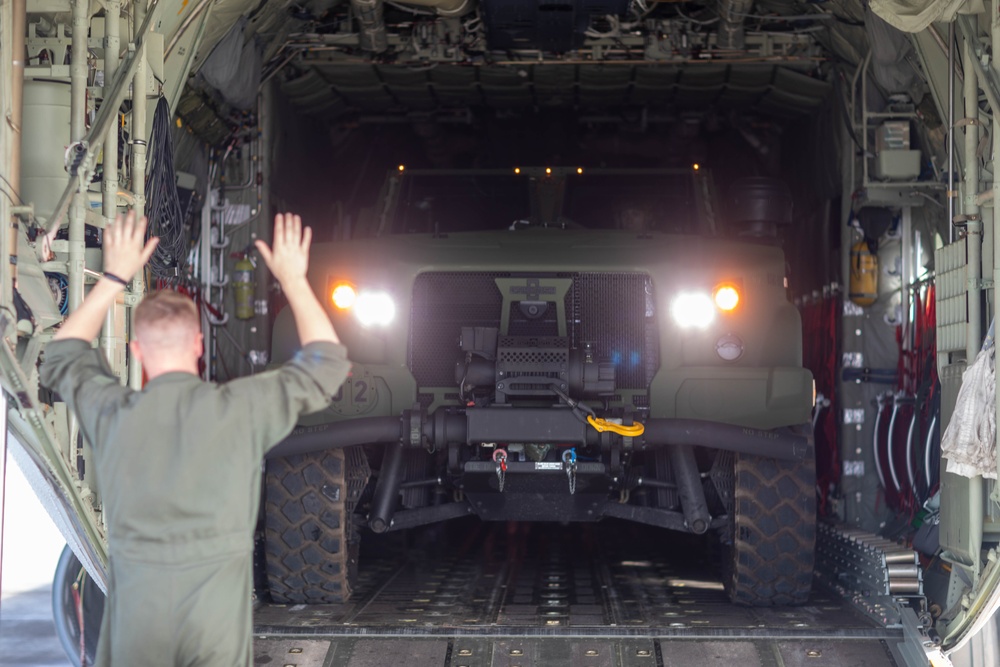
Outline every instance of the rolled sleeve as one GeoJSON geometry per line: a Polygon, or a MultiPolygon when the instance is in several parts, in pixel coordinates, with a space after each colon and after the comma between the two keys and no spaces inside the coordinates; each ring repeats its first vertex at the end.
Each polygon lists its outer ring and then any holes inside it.
{"type": "Polygon", "coordinates": [[[98,447],[103,443],[104,435],[101,430],[107,412],[120,405],[132,391],[121,385],[119,379],[114,375],[102,354],[83,339],[65,339],[49,342],[45,349],[45,359],[39,371],[41,385],[57,392],[79,421],[84,435],[92,446],[98,447]]]}
{"type": "Polygon", "coordinates": [[[249,400],[254,430],[254,440],[261,455],[290,433],[300,416],[321,410],[328,406],[346,378],[350,368],[346,350],[342,345],[328,342],[314,342],[305,346],[281,368],[231,382],[228,386],[240,396],[249,400]]]}

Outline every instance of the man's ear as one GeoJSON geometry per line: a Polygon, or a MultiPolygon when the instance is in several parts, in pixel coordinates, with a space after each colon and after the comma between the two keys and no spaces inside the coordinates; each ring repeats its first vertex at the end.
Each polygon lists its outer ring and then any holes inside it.
{"type": "Polygon", "coordinates": [[[204,338],[203,334],[199,332],[196,337],[194,342],[195,350],[195,356],[198,358],[202,357],[204,353],[204,338]]]}
{"type": "Polygon", "coordinates": [[[140,344],[138,339],[132,339],[129,343],[129,347],[132,354],[135,358],[137,362],[142,363],[143,361],[142,353],[140,344]]]}

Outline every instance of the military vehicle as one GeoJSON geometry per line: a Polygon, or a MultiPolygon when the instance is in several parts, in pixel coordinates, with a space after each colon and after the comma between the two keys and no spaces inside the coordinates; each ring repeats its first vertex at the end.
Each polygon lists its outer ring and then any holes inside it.
{"type": "MultiPolygon", "coordinates": [[[[342,602],[349,594],[357,557],[357,511],[377,534],[473,514],[487,521],[593,522],[608,516],[695,534],[716,531],[727,551],[725,584],[734,602],[757,605],[805,603],[811,589],[815,532],[815,470],[811,437],[812,375],[802,367],[800,316],[785,294],[785,261],[775,234],[793,221],[792,196],[784,184],[756,177],[733,184],[726,220],[706,169],[679,170],[513,167],[508,170],[446,171],[401,169],[390,177],[375,215],[355,228],[352,240],[315,247],[311,282],[326,304],[353,363],[353,373],[328,410],[297,430],[269,454],[265,505],[267,570],[270,594],[279,602],[342,602]],[[384,443],[373,493],[360,505],[369,470],[362,444],[384,443]]],[[[272,360],[279,363],[298,347],[289,311],[276,319],[272,360]]]]}
{"type": "Polygon", "coordinates": [[[1000,599],[1000,495],[989,467],[949,471],[940,450],[966,370],[980,352],[998,297],[991,280],[1000,248],[993,230],[990,156],[1000,152],[995,58],[1000,32],[987,11],[974,3],[748,0],[679,3],[642,0],[331,0],[277,1],[15,0],[0,4],[0,219],[0,256],[0,372],[12,452],[69,544],[53,585],[57,625],[72,658],[93,653],[108,562],[103,502],[89,447],[63,403],[38,383],[37,363],[66,314],[76,308],[101,269],[101,228],[127,207],[151,215],[161,250],[110,315],[98,343],[121,380],[140,389],[143,369],[128,349],[131,310],[152,287],[185,290],[203,306],[204,379],[220,382],[264,370],[294,353],[294,332],[272,281],[252,250],[277,211],[298,211],[317,233],[311,278],[350,351],[354,373],[327,411],[304,420],[268,459],[255,558],[255,653],[263,664],[500,664],[519,655],[529,664],[735,663],[923,664],[974,643],[987,655],[1000,599]],[[697,544],[701,572],[678,574],[675,560],[697,544]]]}

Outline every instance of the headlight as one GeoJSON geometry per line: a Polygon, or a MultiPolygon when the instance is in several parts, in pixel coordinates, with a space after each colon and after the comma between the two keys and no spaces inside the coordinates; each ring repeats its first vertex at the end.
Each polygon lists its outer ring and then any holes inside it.
{"type": "Polygon", "coordinates": [[[377,326],[385,326],[391,323],[395,316],[395,306],[393,301],[387,293],[381,292],[363,292],[358,295],[354,310],[356,317],[364,327],[377,326]]]}
{"type": "Polygon", "coordinates": [[[676,323],[683,328],[694,328],[705,329],[711,324],[715,316],[715,306],[711,296],[705,293],[682,293],[675,298],[671,307],[671,313],[676,323]]]}
{"type": "Polygon", "coordinates": [[[380,291],[359,289],[352,283],[345,281],[338,281],[331,284],[328,291],[330,300],[335,309],[342,312],[352,312],[362,326],[367,327],[388,325],[393,321],[395,314],[395,305],[391,297],[388,293],[380,291]]]}

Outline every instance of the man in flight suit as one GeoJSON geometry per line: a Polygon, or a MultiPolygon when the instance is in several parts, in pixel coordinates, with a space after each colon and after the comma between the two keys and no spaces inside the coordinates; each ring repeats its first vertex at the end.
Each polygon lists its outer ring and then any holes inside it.
{"type": "Polygon", "coordinates": [[[287,297],[300,336],[301,351],[281,368],[217,385],[200,380],[197,365],[203,350],[199,313],[191,299],[172,292],[154,292],[135,309],[132,353],[143,365],[149,381],[140,392],[121,385],[91,342],[99,332],[108,310],[124,286],[152,255],[157,239],[144,243],[146,220],[137,221],[131,213],[104,231],[104,274],[46,347],[41,382],[59,393],[77,417],[90,446],[103,501],[109,549],[109,584],[97,656],[97,667],[186,666],[209,667],[249,666],[252,662],[251,617],[253,535],[260,496],[262,455],[291,431],[300,415],[324,409],[348,374],[349,364],[328,316],[306,279],[311,232],[296,215],[276,215],[272,249],[259,240],[256,247],[287,297]]]}

